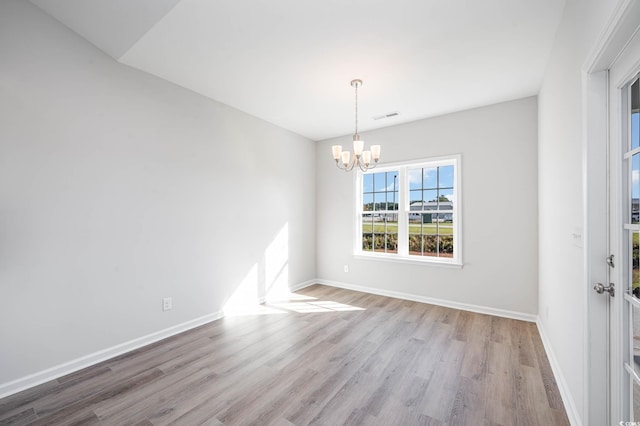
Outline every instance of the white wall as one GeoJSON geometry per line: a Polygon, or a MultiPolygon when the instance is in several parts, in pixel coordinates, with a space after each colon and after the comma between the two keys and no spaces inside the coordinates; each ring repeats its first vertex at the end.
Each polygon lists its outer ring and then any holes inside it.
{"type": "Polygon", "coordinates": [[[586,1],[568,0],[539,95],[539,146],[538,150],[539,172],[539,292],[540,322],[547,337],[562,377],[566,384],[570,406],[575,408],[576,421],[583,422],[585,410],[585,366],[583,352],[585,345],[585,315],[584,294],[591,289],[584,277],[584,250],[581,238],[577,239],[571,234],[581,234],[584,216],[583,201],[583,131],[586,124],[583,120],[582,66],[608,20],[616,4],[616,0],[592,0],[586,1]]]}
{"type": "Polygon", "coordinates": [[[331,157],[330,148],[334,143],[350,147],[350,136],[320,142],[317,146],[317,231],[318,275],[321,279],[380,290],[405,293],[418,298],[425,297],[526,314],[537,314],[537,102],[535,97],[518,100],[367,132],[361,135],[367,144],[381,144],[383,162],[397,162],[453,154],[462,154],[463,269],[454,269],[429,265],[406,264],[354,259],[352,251],[354,190],[353,173],[347,174],[337,169],[331,157]],[[345,264],[351,266],[348,273],[342,272],[345,264]]]}
{"type": "Polygon", "coordinates": [[[80,357],[220,310],[237,285],[247,278],[255,285],[265,286],[277,275],[291,285],[315,278],[315,145],[309,140],[154,77],[119,64],[26,1],[4,1],[0,3],[0,293],[3,301],[0,311],[0,385],[80,357]],[[173,296],[174,310],[161,312],[161,298],[173,296]],[[284,245],[275,247],[278,253],[268,253],[270,245],[279,235],[284,245]]]}

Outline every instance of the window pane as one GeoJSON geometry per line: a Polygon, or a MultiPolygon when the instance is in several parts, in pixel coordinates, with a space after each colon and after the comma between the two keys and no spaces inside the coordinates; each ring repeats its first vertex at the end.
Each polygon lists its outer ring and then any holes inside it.
{"type": "Polygon", "coordinates": [[[632,308],[630,313],[633,330],[633,343],[632,352],[633,358],[631,361],[636,373],[640,374],[640,313],[640,308],[639,308],[632,304],[632,308]]]}
{"type": "Polygon", "coordinates": [[[386,252],[389,253],[397,253],[398,249],[398,234],[387,234],[386,243],[386,252]]]}
{"type": "Polygon", "coordinates": [[[410,190],[418,189],[422,189],[422,169],[409,169],[408,171],[409,187],[410,190]]]}
{"type": "Polygon", "coordinates": [[[364,194],[363,197],[363,211],[372,211],[373,209],[373,200],[374,202],[373,194],[364,194]]]}
{"type": "Polygon", "coordinates": [[[364,213],[363,215],[362,213],[362,218],[363,232],[367,232],[372,233],[373,214],[369,213],[364,213]]]}
{"type": "MultiPolygon", "coordinates": [[[[453,235],[453,223],[450,221],[446,221],[446,217],[445,219],[439,219],[440,221],[438,224],[438,233],[441,235],[453,235]]],[[[446,214],[440,214],[440,216],[446,216],[446,214]]]]}
{"type": "Polygon", "coordinates": [[[365,251],[372,251],[373,249],[373,238],[372,234],[363,234],[362,241],[362,249],[365,251]]]}
{"type": "Polygon", "coordinates": [[[640,223],[640,212],[639,208],[640,192],[640,154],[634,154],[632,158],[632,169],[631,190],[631,194],[632,198],[631,203],[631,223],[640,223]]]}
{"type": "Polygon", "coordinates": [[[638,385],[632,378],[631,381],[633,384],[633,420],[638,421],[639,418],[640,420],[640,385],[638,385]]]}
{"type": "Polygon", "coordinates": [[[631,117],[631,150],[640,146],[640,80],[637,80],[631,87],[631,108],[632,112],[631,117]]]}
{"type": "Polygon", "coordinates": [[[386,225],[386,232],[389,233],[398,233],[398,215],[394,213],[390,213],[392,214],[387,214],[385,215],[386,225]]]}
{"type": "Polygon", "coordinates": [[[390,210],[398,210],[398,192],[387,192],[387,209],[390,210]]]}
{"type": "Polygon", "coordinates": [[[636,298],[640,298],[640,232],[634,231],[632,234],[632,251],[631,249],[632,257],[632,293],[636,298]]]}
{"type": "Polygon", "coordinates": [[[397,191],[398,189],[398,174],[397,170],[392,172],[387,172],[386,175],[386,187],[387,191],[397,191]]]}
{"type": "Polygon", "coordinates": [[[410,213],[409,216],[409,229],[408,227],[409,234],[421,234],[422,232],[422,227],[421,216],[423,215],[416,213],[410,213]]]}
{"type": "Polygon", "coordinates": [[[437,247],[438,237],[434,235],[427,235],[429,236],[424,236],[423,247],[423,252],[425,256],[433,256],[433,257],[437,256],[437,247]]]}
{"type": "Polygon", "coordinates": [[[422,191],[420,190],[411,190],[410,193],[410,210],[421,210],[422,208],[422,191]]]}
{"type": "Polygon", "coordinates": [[[385,250],[385,234],[374,234],[374,251],[379,252],[384,252],[385,250]]]}
{"type": "Polygon", "coordinates": [[[385,172],[381,172],[379,173],[375,173],[373,174],[374,178],[374,191],[379,192],[385,191],[386,187],[386,174],[385,172]]]}
{"type": "Polygon", "coordinates": [[[449,165],[447,166],[443,166],[439,167],[439,188],[453,188],[454,176],[454,166],[449,165]]]}
{"type": "Polygon", "coordinates": [[[437,238],[439,238],[439,245],[438,249],[440,257],[446,257],[450,258],[453,257],[453,247],[454,243],[452,235],[441,235],[437,238]]]}
{"type": "Polygon", "coordinates": [[[375,202],[374,210],[378,211],[381,210],[386,210],[386,193],[382,192],[380,193],[374,193],[374,204],[375,202]]]}
{"type": "Polygon", "coordinates": [[[439,209],[442,210],[452,209],[453,191],[453,189],[440,189],[438,193],[438,198],[440,202],[440,206],[439,209]]]}
{"type": "Polygon", "coordinates": [[[366,174],[364,175],[363,176],[363,192],[373,192],[373,174],[366,174]]]}
{"type": "Polygon", "coordinates": [[[424,168],[423,171],[423,185],[424,189],[434,189],[438,187],[438,168],[424,168]]]}
{"type": "Polygon", "coordinates": [[[433,210],[437,209],[438,191],[436,190],[425,190],[424,192],[425,210],[433,210]]]}
{"type": "Polygon", "coordinates": [[[640,112],[634,112],[631,116],[631,149],[634,149],[640,146],[640,112]]]}
{"type": "Polygon", "coordinates": [[[373,247],[373,214],[362,214],[362,249],[368,251],[372,251],[373,247]]]}
{"type": "Polygon", "coordinates": [[[423,222],[422,225],[422,234],[427,235],[436,235],[438,232],[439,225],[437,222],[436,214],[423,214],[422,217],[423,222]]]}
{"type": "Polygon", "coordinates": [[[420,235],[409,235],[409,254],[412,255],[422,255],[422,236],[420,235]]]}

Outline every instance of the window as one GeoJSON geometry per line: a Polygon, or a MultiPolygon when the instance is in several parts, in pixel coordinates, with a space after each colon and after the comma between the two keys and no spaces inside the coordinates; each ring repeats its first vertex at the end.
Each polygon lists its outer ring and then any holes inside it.
{"type": "Polygon", "coordinates": [[[406,261],[431,262],[461,265],[460,205],[459,201],[460,187],[459,170],[460,156],[440,157],[440,158],[380,167],[365,173],[359,172],[357,178],[357,190],[355,251],[357,255],[406,261]]]}
{"type": "Polygon", "coordinates": [[[387,253],[397,253],[398,239],[398,207],[399,197],[398,190],[398,171],[391,171],[387,172],[373,173],[363,175],[362,214],[362,250],[387,253]]]}

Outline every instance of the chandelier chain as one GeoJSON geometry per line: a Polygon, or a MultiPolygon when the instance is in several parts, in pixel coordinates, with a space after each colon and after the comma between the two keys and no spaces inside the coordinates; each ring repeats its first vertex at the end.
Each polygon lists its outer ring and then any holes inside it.
{"type": "Polygon", "coordinates": [[[358,84],[356,84],[355,87],[355,134],[358,135],[358,84]]]}

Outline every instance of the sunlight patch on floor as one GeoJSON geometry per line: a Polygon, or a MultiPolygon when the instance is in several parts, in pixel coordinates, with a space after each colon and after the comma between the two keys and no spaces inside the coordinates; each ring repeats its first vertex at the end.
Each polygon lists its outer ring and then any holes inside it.
{"type": "Polygon", "coordinates": [[[338,311],[361,311],[366,309],[358,307],[331,301],[314,301],[312,302],[295,302],[273,303],[269,305],[284,310],[293,311],[299,313],[335,312],[338,311]]]}

